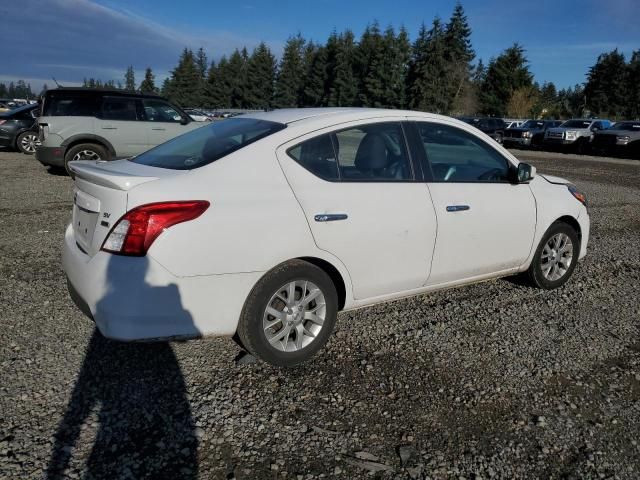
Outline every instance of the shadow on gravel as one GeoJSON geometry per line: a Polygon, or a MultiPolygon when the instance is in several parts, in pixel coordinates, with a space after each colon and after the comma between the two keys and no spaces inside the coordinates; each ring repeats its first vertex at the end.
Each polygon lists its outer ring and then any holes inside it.
{"type": "MultiPolygon", "coordinates": [[[[50,479],[68,478],[71,470],[83,477],[95,479],[134,478],[177,479],[195,479],[198,472],[197,451],[198,443],[183,375],[174,352],[168,343],[125,343],[108,340],[96,328],[92,335],[65,414],[58,426],[45,478],[50,479]],[[71,466],[72,454],[76,459],[71,466]]],[[[146,288],[143,295],[147,301],[154,298],[164,302],[171,301],[181,303],[176,285],[146,288]]],[[[112,281],[107,294],[100,303],[112,302],[127,294],[136,296],[136,291],[125,292],[126,287],[112,281]]],[[[143,286],[145,269],[129,272],[143,286]]],[[[110,264],[107,276],[113,280],[116,276],[110,264]]],[[[190,319],[190,315],[185,311],[183,317],[190,319]]]]}

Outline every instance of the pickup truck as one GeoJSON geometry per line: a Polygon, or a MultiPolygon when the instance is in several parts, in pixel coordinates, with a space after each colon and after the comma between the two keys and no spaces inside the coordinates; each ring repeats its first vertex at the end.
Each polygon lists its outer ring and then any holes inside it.
{"type": "Polygon", "coordinates": [[[598,119],[572,119],[568,120],[558,127],[548,129],[545,134],[544,139],[545,146],[559,148],[565,150],[571,150],[581,154],[587,153],[592,139],[596,132],[609,128],[611,124],[610,120],[598,119]]]}
{"type": "Polygon", "coordinates": [[[535,147],[541,145],[543,141],[545,133],[549,128],[554,128],[559,126],[564,122],[556,120],[529,120],[519,127],[508,128],[504,132],[503,144],[507,147],[535,147]]]}

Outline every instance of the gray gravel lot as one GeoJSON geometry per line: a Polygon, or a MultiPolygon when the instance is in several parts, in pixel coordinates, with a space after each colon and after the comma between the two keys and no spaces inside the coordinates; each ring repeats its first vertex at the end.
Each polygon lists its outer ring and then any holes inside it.
{"type": "Polygon", "coordinates": [[[290,478],[640,478],[640,163],[599,161],[546,153],[516,152],[545,172],[570,178],[589,195],[593,232],[588,256],[567,286],[555,291],[543,292],[504,279],[340,314],[335,336],[312,363],[286,372],[260,363],[235,364],[238,347],[229,339],[209,339],[173,344],[120,344],[102,339],[69,299],[59,261],[63,230],[71,212],[70,178],[49,173],[31,157],[0,151],[0,478],[222,478],[255,479],[290,478]]]}

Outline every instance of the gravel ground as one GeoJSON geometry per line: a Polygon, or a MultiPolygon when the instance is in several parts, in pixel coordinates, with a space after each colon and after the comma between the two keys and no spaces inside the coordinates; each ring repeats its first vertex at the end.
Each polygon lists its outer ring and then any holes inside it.
{"type": "Polygon", "coordinates": [[[71,212],[70,179],[47,171],[32,158],[4,151],[0,162],[0,478],[168,478],[236,479],[315,478],[609,478],[636,479],[640,477],[640,254],[640,163],[586,159],[556,154],[517,152],[542,171],[570,178],[589,195],[593,231],[588,255],[566,287],[546,293],[504,279],[340,314],[336,334],[313,363],[287,371],[256,362],[235,363],[239,350],[231,340],[214,338],[174,344],[120,344],[102,339],[69,299],[59,261],[63,230],[71,212]]]}

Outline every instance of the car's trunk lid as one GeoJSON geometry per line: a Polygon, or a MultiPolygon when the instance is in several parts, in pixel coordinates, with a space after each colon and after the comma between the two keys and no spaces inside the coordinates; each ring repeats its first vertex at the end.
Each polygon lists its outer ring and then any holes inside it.
{"type": "Polygon", "coordinates": [[[127,203],[128,191],[142,184],[164,177],[184,174],[189,172],[156,168],[134,163],[126,160],[112,162],[96,161],[82,161],[72,162],[68,165],[75,176],[73,216],[72,222],[75,240],[78,247],[88,255],[92,256],[99,251],[105,239],[115,224],[127,211],[129,207],[127,203]]]}

